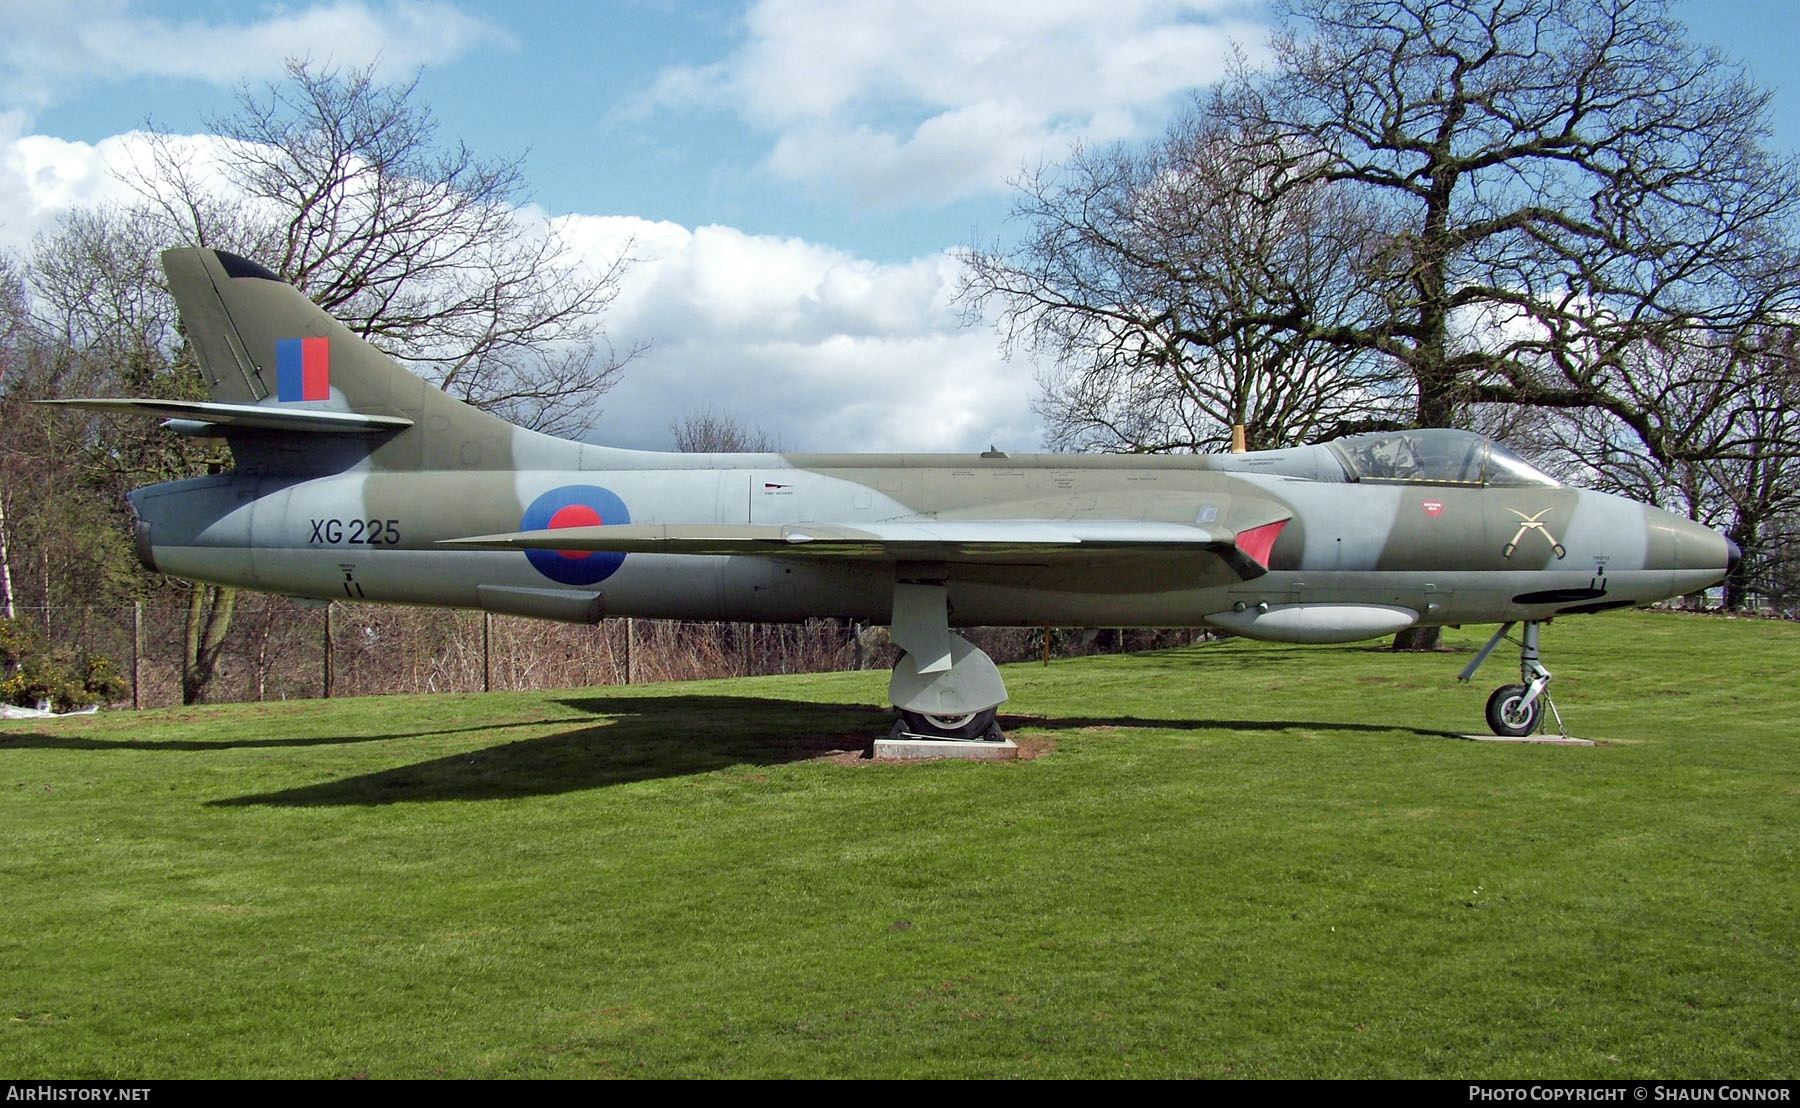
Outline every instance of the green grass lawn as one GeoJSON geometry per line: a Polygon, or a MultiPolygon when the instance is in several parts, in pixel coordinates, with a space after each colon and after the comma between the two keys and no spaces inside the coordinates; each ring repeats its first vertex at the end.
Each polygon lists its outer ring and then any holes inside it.
{"type": "Polygon", "coordinates": [[[227,706],[0,725],[0,1077],[1079,1076],[1794,1077],[1800,1052],[1800,625],[1633,612],[1559,621],[1543,635],[1560,707],[1594,749],[1471,743],[1489,689],[1516,677],[1516,651],[1499,651],[1470,688],[1454,679],[1483,630],[1448,633],[1459,655],[1397,656],[1374,647],[1286,647],[1234,641],[1154,654],[1007,667],[1009,730],[1041,756],[1014,764],[874,764],[844,755],[886,728],[885,673],[815,675],[538,694],[402,697],[227,706]]]}

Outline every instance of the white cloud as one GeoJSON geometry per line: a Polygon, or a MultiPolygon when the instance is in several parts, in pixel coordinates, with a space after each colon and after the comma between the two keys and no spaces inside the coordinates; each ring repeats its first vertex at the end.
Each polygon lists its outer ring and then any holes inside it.
{"type": "MultiPolygon", "coordinates": [[[[92,144],[36,134],[13,137],[0,130],[0,249],[24,255],[36,234],[51,229],[61,216],[73,209],[111,204],[131,204],[140,198],[124,178],[153,168],[152,137],[141,130],[113,136],[92,144]]],[[[220,163],[221,141],[213,136],[166,135],[170,149],[196,181],[215,181],[220,189],[226,188],[224,170],[220,163]]]]}
{"type": "Polygon", "coordinates": [[[845,186],[863,207],[940,204],[1001,187],[1022,162],[1044,155],[1059,156],[1072,138],[1098,143],[1140,136],[1163,122],[1174,99],[1221,77],[1233,40],[1252,52],[1260,47],[1266,28],[1220,15],[1233,5],[1217,0],[1072,0],[1021,5],[1009,0],[911,0],[878,4],[847,4],[831,0],[759,0],[748,14],[745,46],[723,63],[666,68],[637,108],[725,107],[776,136],[765,168],[778,177],[820,188],[845,186]]]}
{"type": "Polygon", "coordinates": [[[959,309],[951,303],[959,263],[942,253],[897,264],[879,264],[798,239],[755,236],[717,225],[688,231],[673,224],[618,218],[576,217],[566,221],[565,232],[596,258],[610,258],[628,241],[642,260],[632,269],[606,323],[616,343],[649,340],[653,345],[607,398],[594,438],[612,445],[667,449],[670,425],[685,413],[712,410],[773,434],[789,450],[894,451],[978,450],[993,442],[1014,450],[1037,450],[1043,431],[1029,404],[1034,389],[1032,368],[1000,359],[992,329],[962,327],[959,309]]]}
{"type": "MultiPolygon", "coordinates": [[[[830,122],[791,128],[779,138],[764,164],[781,178],[817,185],[829,182],[843,186],[859,207],[925,206],[958,199],[1006,180],[1056,136],[1066,141],[1076,135],[1060,135],[1016,101],[986,102],[946,111],[921,123],[909,136],[860,124],[849,128],[830,122]]],[[[1124,137],[1115,134],[1082,136],[1090,139],[1124,137]]]]}
{"type": "Polygon", "coordinates": [[[139,135],[114,136],[96,144],[68,141],[44,135],[28,135],[14,138],[0,133],[0,140],[7,140],[0,149],[0,249],[22,254],[36,234],[50,227],[58,217],[71,208],[129,199],[129,189],[111,174],[109,166],[123,165],[139,135]]]}
{"type": "Polygon", "coordinates": [[[0,0],[0,94],[13,105],[41,108],[75,85],[145,77],[185,78],[228,84],[244,79],[277,78],[286,57],[306,57],[318,63],[351,67],[376,66],[391,78],[459,56],[478,45],[508,42],[494,26],[437,0],[338,0],[301,7],[278,8],[256,22],[222,23],[170,19],[154,8],[131,0],[0,0]]]}

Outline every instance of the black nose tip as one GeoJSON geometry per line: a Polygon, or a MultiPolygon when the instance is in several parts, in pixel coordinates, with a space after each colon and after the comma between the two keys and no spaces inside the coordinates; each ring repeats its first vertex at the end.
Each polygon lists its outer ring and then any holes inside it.
{"type": "Polygon", "coordinates": [[[1742,557],[1742,552],[1739,546],[1731,540],[1727,538],[1727,574],[1734,572],[1742,557]]]}

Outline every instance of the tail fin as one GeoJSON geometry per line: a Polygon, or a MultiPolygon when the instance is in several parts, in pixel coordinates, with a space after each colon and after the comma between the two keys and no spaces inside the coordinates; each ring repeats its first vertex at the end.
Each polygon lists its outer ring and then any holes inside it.
{"type": "Polygon", "coordinates": [[[318,410],[417,418],[423,405],[440,417],[454,410],[490,419],[427,385],[313,303],[297,289],[261,265],[230,253],[203,248],[182,248],[165,251],[161,258],[189,339],[197,351],[211,399],[219,403],[302,405],[318,410]]]}
{"type": "Polygon", "coordinates": [[[211,400],[202,402],[118,398],[40,401],[102,411],[127,411],[162,417],[177,431],[226,437],[241,467],[267,473],[332,471],[364,463],[377,470],[487,470],[517,468],[524,461],[538,467],[579,468],[584,451],[603,451],[528,431],[460,402],[412,374],[266,268],[230,253],[204,248],[179,248],[163,252],[162,261],[211,400]]]}
{"type": "MultiPolygon", "coordinates": [[[[319,430],[357,431],[384,436],[370,451],[379,468],[501,468],[511,464],[516,427],[458,401],[416,377],[269,270],[235,254],[204,248],[178,248],[163,252],[162,262],[214,406],[247,406],[271,415],[262,429],[294,430],[303,421],[319,430]],[[304,413],[321,413],[323,418],[309,421],[304,413]]],[[[220,419],[220,429],[230,434],[231,422],[220,419]]],[[[254,426],[255,418],[236,422],[254,426]]]]}

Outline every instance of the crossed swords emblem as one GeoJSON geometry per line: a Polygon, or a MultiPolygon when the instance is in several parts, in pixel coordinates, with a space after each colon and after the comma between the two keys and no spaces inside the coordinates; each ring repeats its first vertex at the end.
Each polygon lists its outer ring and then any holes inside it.
{"type": "Polygon", "coordinates": [[[1513,555],[1519,543],[1527,532],[1535,531],[1543,535],[1550,544],[1555,555],[1559,560],[1565,557],[1566,549],[1549,531],[1543,517],[1549,514],[1553,509],[1545,509],[1534,515],[1528,515],[1515,509],[1507,509],[1522,520],[1518,530],[1503,550],[1503,556],[1509,558],[1513,555]]]}

